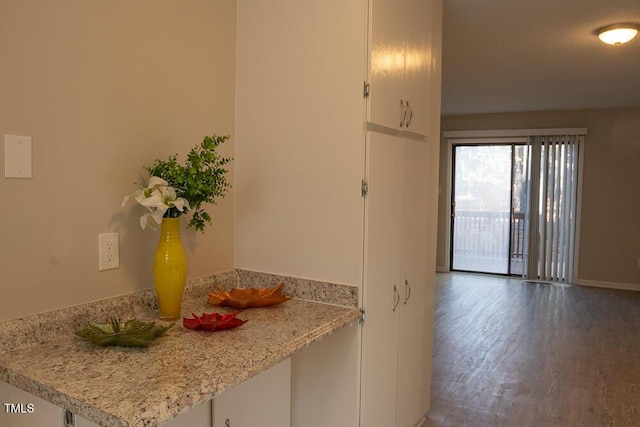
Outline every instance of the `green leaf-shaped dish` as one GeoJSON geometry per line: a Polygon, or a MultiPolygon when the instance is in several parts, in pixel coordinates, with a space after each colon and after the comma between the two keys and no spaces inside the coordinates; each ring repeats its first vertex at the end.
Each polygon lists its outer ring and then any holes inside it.
{"type": "Polygon", "coordinates": [[[118,321],[113,316],[110,323],[101,323],[89,322],[85,328],[76,332],[76,335],[86,339],[94,344],[102,346],[148,347],[155,338],[162,335],[174,325],[173,323],[166,326],[162,325],[156,325],[155,322],[143,322],[135,319],[122,323],[118,321]]]}

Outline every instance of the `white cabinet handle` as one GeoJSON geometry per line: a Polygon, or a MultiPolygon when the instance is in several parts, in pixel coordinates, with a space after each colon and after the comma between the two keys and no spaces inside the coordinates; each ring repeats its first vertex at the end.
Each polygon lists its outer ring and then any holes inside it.
{"type": "MultiPolygon", "coordinates": [[[[401,114],[401,119],[399,125],[401,127],[405,126],[405,122],[407,114],[407,109],[403,100],[401,98],[400,102],[401,114]]],[[[408,102],[407,105],[408,107],[408,102]]]]}
{"type": "Polygon", "coordinates": [[[402,127],[408,128],[412,120],[413,115],[413,111],[408,100],[406,101],[401,99],[400,102],[401,115],[401,119],[399,125],[402,129],[402,127]]]}
{"type": "Polygon", "coordinates": [[[63,423],[64,427],[74,427],[75,425],[75,418],[74,414],[70,411],[66,409],[64,410],[63,419],[63,423]]]}
{"type": "Polygon", "coordinates": [[[400,300],[400,294],[398,290],[396,285],[395,284],[393,288],[394,292],[394,300],[393,311],[395,312],[399,304],[400,300]]]}
{"type": "Polygon", "coordinates": [[[404,302],[402,302],[406,305],[411,296],[411,287],[407,279],[405,279],[405,295],[404,302]]]}

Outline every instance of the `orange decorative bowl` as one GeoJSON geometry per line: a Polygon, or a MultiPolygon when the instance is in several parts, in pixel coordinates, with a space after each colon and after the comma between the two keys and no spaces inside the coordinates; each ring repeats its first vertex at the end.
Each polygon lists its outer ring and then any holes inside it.
{"type": "Polygon", "coordinates": [[[224,290],[218,286],[218,292],[212,292],[208,293],[208,303],[213,305],[224,306],[228,306],[236,308],[241,308],[264,307],[282,303],[287,301],[292,298],[280,293],[285,283],[281,282],[274,287],[258,289],[252,288],[235,288],[229,291],[224,290]]]}

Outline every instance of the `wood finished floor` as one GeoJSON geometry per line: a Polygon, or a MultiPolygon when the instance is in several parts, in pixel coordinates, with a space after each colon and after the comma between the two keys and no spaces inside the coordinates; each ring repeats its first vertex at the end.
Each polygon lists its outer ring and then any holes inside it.
{"type": "Polygon", "coordinates": [[[640,292],[542,284],[527,284],[521,280],[470,274],[451,273],[437,275],[432,394],[432,402],[425,426],[640,426],[640,292]]]}

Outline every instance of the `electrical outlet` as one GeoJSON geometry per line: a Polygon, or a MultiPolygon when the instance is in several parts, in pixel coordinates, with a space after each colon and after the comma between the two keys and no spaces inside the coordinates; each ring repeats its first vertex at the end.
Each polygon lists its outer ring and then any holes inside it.
{"type": "Polygon", "coordinates": [[[119,268],[119,237],[118,233],[104,233],[98,235],[99,245],[99,271],[119,268]]]}

